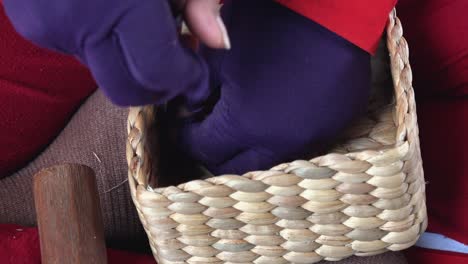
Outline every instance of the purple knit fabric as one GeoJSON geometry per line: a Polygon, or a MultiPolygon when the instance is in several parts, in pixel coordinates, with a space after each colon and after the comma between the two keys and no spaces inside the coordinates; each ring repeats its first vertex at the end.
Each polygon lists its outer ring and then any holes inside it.
{"type": "Polygon", "coordinates": [[[183,149],[214,173],[243,173],[251,170],[266,169],[279,163],[310,156],[327,146],[345,127],[366,109],[370,87],[370,55],[364,51],[314,22],[295,13],[272,1],[237,1],[226,1],[222,14],[232,42],[232,49],[228,51],[204,49],[201,50],[207,60],[211,74],[211,86],[220,88],[220,98],[211,113],[201,122],[187,121],[182,127],[179,137],[183,149]]]}
{"type": "Polygon", "coordinates": [[[167,1],[141,0],[137,1],[119,0],[3,0],[7,13],[18,32],[41,46],[75,55],[88,66],[102,89],[113,102],[120,105],[162,104],[177,98],[191,110],[200,109],[210,93],[221,94],[212,112],[201,120],[185,120],[179,128],[179,147],[194,159],[200,161],[214,173],[240,173],[250,170],[265,169],[281,162],[312,155],[323,148],[355,118],[365,110],[370,85],[370,55],[342,38],[310,20],[295,13],[273,1],[267,0],[250,1],[246,0],[225,1],[222,13],[233,47],[229,51],[204,48],[199,52],[193,52],[180,43],[176,29],[176,21],[167,1]]]}
{"type": "Polygon", "coordinates": [[[6,12],[17,32],[40,46],[73,55],[89,67],[94,77],[107,96],[115,103],[121,105],[163,104],[177,96],[183,96],[185,103],[190,109],[198,108],[208,95],[208,71],[201,57],[180,43],[175,19],[167,0],[140,0],[136,1],[122,0],[3,0],[6,12]]]}

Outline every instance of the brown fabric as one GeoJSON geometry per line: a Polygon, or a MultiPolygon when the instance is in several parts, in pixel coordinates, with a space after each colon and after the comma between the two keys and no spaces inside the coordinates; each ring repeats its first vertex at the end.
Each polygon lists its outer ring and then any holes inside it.
{"type": "Polygon", "coordinates": [[[32,162],[23,169],[4,179],[0,180],[0,223],[12,223],[24,225],[36,225],[32,191],[32,175],[42,168],[62,163],[76,163],[88,165],[95,170],[100,197],[106,236],[108,240],[119,244],[125,242],[123,246],[132,246],[137,241],[142,240],[147,241],[131,200],[127,180],[127,167],[125,157],[126,121],[128,110],[114,106],[98,91],[90,97],[79,109],[62,132],[46,150],[32,162]]]}
{"type": "MultiPolygon", "coordinates": [[[[88,99],[71,120],[67,126],[51,145],[35,160],[18,172],[0,181],[0,223],[12,223],[30,226],[36,224],[32,190],[32,175],[42,168],[66,162],[84,164],[93,168],[96,174],[102,209],[106,235],[109,245],[127,249],[146,250],[148,244],[144,233],[131,200],[127,181],[127,167],[125,159],[125,146],[127,110],[113,105],[98,91],[88,99]]],[[[405,259],[401,253],[390,252],[385,254],[369,257],[353,257],[334,263],[347,264],[403,264],[407,263],[405,259]]]]}

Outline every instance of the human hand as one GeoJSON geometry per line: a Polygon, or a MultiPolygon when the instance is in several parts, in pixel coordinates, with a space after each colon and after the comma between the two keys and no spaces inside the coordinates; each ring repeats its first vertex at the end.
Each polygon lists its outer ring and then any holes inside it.
{"type": "MultiPolygon", "coordinates": [[[[16,30],[25,37],[40,46],[76,56],[79,60],[89,67],[98,84],[113,102],[120,105],[162,104],[180,95],[188,109],[197,109],[209,95],[208,70],[202,58],[180,43],[173,12],[168,1],[143,0],[137,1],[115,0],[3,0],[5,10],[16,30]]],[[[216,46],[216,41],[211,41],[210,33],[198,26],[197,22],[193,22],[194,32],[200,32],[201,38],[216,46]]],[[[190,21],[205,21],[196,13],[188,16],[190,21]]],[[[200,4],[189,3],[185,10],[198,10],[200,4]]]]}
{"type": "Polygon", "coordinates": [[[230,40],[224,23],[220,15],[220,11],[221,5],[219,0],[171,0],[175,9],[183,14],[184,20],[190,31],[198,40],[208,47],[216,49],[230,49],[230,40]]]}
{"type": "MultiPolygon", "coordinates": [[[[184,44],[194,50],[198,50],[199,43],[207,47],[214,49],[230,49],[230,40],[225,26],[220,14],[221,5],[219,0],[171,0],[171,2],[174,12],[183,19],[184,24],[182,24],[181,33],[181,37],[184,44]]],[[[196,114],[203,115],[203,111],[210,107],[214,104],[217,97],[212,95],[204,102],[204,107],[193,111],[188,110],[186,106],[179,100],[175,100],[171,101],[168,108],[172,117],[179,119],[184,119],[192,117],[196,114]]]]}

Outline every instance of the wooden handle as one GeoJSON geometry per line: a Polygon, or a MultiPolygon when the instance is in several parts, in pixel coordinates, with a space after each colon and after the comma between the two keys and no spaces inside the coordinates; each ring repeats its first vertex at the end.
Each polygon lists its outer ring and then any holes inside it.
{"type": "Polygon", "coordinates": [[[65,264],[82,264],[107,263],[106,248],[104,238],[103,226],[98,193],[93,170],[87,166],[72,164],[65,164],[48,168],[41,171],[34,176],[34,195],[40,239],[42,262],[44,264],[56,263],[65,264]]]}

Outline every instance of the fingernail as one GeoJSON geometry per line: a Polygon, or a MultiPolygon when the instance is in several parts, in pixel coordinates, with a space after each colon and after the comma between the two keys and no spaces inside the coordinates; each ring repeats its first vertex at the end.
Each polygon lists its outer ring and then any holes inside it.
{"type": "Polygon", "coordinates": [[[186,23],[185,22],[184,20],[181,25],[181,33],[182,35],[186,34],[190,35],[191,33],[186,23]]]}
{"type": "Polygon", "coordinates": [[[217,20],[219,26],[221,31],[223,44],[225,49],[229,50],[231,47],[231,45],[229,37],[225,26],[220,16],[218,16],[216,20],[217,20]]]}

